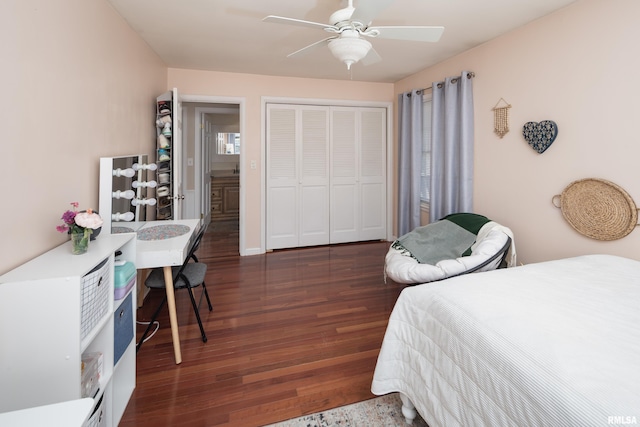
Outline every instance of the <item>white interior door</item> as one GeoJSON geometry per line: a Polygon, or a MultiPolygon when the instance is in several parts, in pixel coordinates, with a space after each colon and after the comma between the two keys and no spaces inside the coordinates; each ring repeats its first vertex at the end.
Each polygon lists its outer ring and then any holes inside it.
{"type": "Polygon", "coordinates": [[[266,250],[273,249],[360,241],[386,238],[387,205],[386,182],[387,108],[370,108],[343,106],[321,106],[278,104],[266,104],[267,118],[267,201],[266,220],[267,236],[266,250]]]}
{"type": "Polygon", "coordinates": [[[195,163],[200,166],[200,175],[202,184],[200,194],[200,207],[201,215],[204,220],[204,224],[209,224],[211,220],[211,148],[213,140],[213,126],[206,113],[200,113],[201,120],[200,156],[201,161],[195,163]]]}
{"type": "Polygon", "coordinates": [[[297,247],[299,238],[298,233],[298,177],[297,173],[298,165],[296,110],[296,106],[276,105],[269,104],[266,109],[267,133],[266,137],[267,151],[267,196],[266,205],[267,213],[266,217],[267,221],[266,227],[267,237],[266,250],[290,247],[297,247]]]}
{"type": "Polygon", "coordinates": [[[386,138],[387,133],[386,124],[386,110],[379,108],[365,108],[359,110],[359,128],[360,132],[359,145],[359,176],[358,180],[360,185],[360,214],[359,221],[360,227],[359,240],[386,239],[386,138]]]}
{"type": "Polygon", "coordinates": [[[173,189],[173,219],[179,220],[183,218],[183,208],[185,195],[183,185],[183,169],[182,165],[183,157],[182,124],[183,120],[182,113],[182,105],[176,88],[173,88],[172,93],[173,107],[172,148],[172,177],[173,181],[172,185],[173,189]]]}
{"type": "Polygon", "coordinates": [[[358,169],[357,142],[358,138],[357,117],[357,110],[352,107],[332,107],[331,112],[331,185],[330,189],[331,195],[330,207],[331,211],[331,222],[330,243],[338,243],[358,241],[359,237],[359,184],[357,178],[358,169]]]}
{"type": "Polygon", "coordinates": [[[299,197],[300,205],[298,209],[300,226],[298,246],[320,245],[329,243],[329,217],[329,108],[320,106],[305,106],[300,109],[300,144],[298,164],[300,165],[299,177],[299,197]]]}
{"type": "Polygon", "coordinates": [[[386,239],[386,108],[340,107],[332,107],[331,114],[331,243],[339,243],[380,239],[386,239]]]}

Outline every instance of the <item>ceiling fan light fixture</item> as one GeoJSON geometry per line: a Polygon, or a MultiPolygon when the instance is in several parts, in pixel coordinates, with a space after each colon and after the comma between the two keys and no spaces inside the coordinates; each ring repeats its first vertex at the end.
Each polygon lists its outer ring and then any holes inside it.
{"type": "Polygon", "coordinates": [[[328,47],[334,57],[347,65],[347,69],[350,69],[351,65],[358,62],[366,56],[372,47],[371,43],[357,36],[356,37],[346,36],[343,33],[342,37],[337,38],[330,41],[328,47]]]}
{"type": "Polygon", "coordinates": [[[320,29],[331,34],[331,36],[306,46],[286,56],[288,57],[299,56],[317,47],[327,45],[333,56],[346,65],[349,71],[352,65],[362,60],[365,66],[382,60],[380,56],[366,39],[379,37],[384,39],[425,42],[435,42],[439,40],[445,27],[407,25],[385,26],[371,26],[372,21],[377,14],[389,6],[395,0],[362,0],[363,4],[356,9],[353,5],[354,0],[348,0],[348,7],[336,11],[329,17],[329,24],[271,15],[265,17],[263,21],[320,29]]]}

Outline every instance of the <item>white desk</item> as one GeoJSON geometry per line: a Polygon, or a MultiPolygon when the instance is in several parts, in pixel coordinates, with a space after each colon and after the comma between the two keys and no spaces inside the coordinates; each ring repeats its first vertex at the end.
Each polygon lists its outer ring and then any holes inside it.
{"type": "Polygon", "coordinates": [[[161,240],[136,240],[136,269],[142,269],[163,268],[166,286],[167,302],[169,313],[176,365],[182,362],[176,310],[172,271],[172,266],[178,266],[182,265],[186,257],[196,235],[200,228],[200,219],[191,219],[189,220],[170,220],[150,221],[143,223],[122,223],[123,226],[131,227],[138,231],[151,227],[161,225],[185,225],[190,228],[189,232],[182,235],[161,240]]]}
{"type": "Polygon", "coordinates": [[[8,412],[0,413],[0,426],[41,427],[82,427],[87,419],[88,419],[95,401],[91,398],[82,399],[31,408],[8,412]]]}

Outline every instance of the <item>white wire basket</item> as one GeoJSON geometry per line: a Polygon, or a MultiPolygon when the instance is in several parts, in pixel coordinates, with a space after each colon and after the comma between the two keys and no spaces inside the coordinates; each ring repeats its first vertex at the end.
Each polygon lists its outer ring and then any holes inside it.
{"type": "Polygon", "coordinates": [[[88,274],[83,277],[82,282],[81,327],[81,339],[85,338],[109,311],[109,300],[110,296],[109,275],[111,270],[111,263],[108,257],[88,274]]]}
{"type": "Polygon", "coordinates": [[[106,396],[102,395],[99,400],[97,405],[96,405],[92,414],[88,419],[83,425],[83,427],[102,427],[106,426],[105,401],[105,397],[106,396]]]}

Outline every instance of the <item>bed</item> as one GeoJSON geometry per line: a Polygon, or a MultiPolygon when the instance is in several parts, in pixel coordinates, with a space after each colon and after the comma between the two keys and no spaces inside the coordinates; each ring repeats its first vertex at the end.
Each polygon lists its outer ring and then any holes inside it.
{"type": "Polygon", "coordinates": [[[610,255],[589,255],[457,277],[442,281],[404,288],[392,312],[374,373],[372,391],[376,396],[399,391],[403,402],[403,412],[409,423],[417,410],[430,427],[447,426],[592,426],[640,423],[640,262],[610,255]]]}

